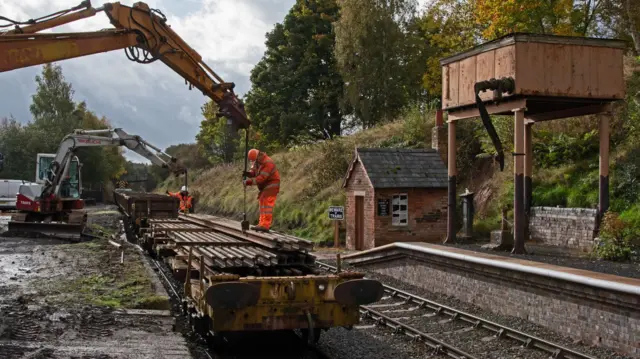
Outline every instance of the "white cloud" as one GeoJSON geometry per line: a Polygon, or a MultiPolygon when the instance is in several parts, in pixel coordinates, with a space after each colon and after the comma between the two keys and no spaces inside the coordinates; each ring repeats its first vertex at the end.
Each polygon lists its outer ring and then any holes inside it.
{"type": "MultiPolygon", "coordinates": [[[[63,61],[60,64],[67,79],[74,86],[76,101],[86,100],[90,109],[109,118],[114,125],[141,136],[157,146],[165,148],[173,144],[193,142],[200,124],[200,107],[207,99],[198,90],[189,91],[182,78],[159,61],[149,65],[133,63],[126,58],[123,49],[112,52],[63,61]]],[[[242,95],[250,88],[249,77],[250,71],[260,58],[264,50],[265,34],[272,29],[275,23],[281,21],[296,0],[145,0],[150,7],[159,9],[167,16],[169,25],[193,48],[202,55],[204,61],[226,81],[236,82],[236,92],[242,95]]],[[[24,122],[30,120],[29,107],[31,96],[35,91],[34,76],[40,71],[39,66],[0,73],[0,117],[11,115],[24,122]]],[[[81,0],[1,0],[0,5],[0,14],[9,18],[24,21],[78,5],[81,0]]],[[[112,27],[105,13],[98,13],[93,17],[55,28],[56,32],[96,31],[112,27]]],[[[121,0],[122,4],[131,6],[136,0],[121,0]]],[[[101,6],[102,1],[94,0],[94,7],[101,6]]],[[[418,0],[421,7],[429,0],[418,0]]]]}
{"type": "MultiPolygon", "coordinates": [[[[189,91],[183,79],[160,61],[147,65],[134,63],[125,58],[124,49],[112,52],[73,59],[60,62],[65,76],[75,89],[75,99],[79,101],[86,100],[90,109],[109,118],[114,125],[141,136],[157,146],[165,148],[173,144],[193,142],[200,124],[200,106],[208,99],[197,90],[189,91]]],[[[167,16],[168,24],[193,48],[202,56],[204,60],[223,80],[236,83],[236,92],[243,95],[249,88],[249,73],[264,51],[265,35],[277,21],[281,21],[295,0],[146,0],[150,7],[159,9],[167,16]]],[[[34,76],[40,71],[38,66],[0,74],[0,117],[7,116],[11,113],[24,122],[29,120],[28,104],[35,89],[34,76]]],[[[0,15],[22,21],[35,18],[77,5],[81,0],[2,0],[0,4],[0,15]]],[[[105,13],[98,13],[93,17],[55,28],[55,32],[96,31],[112,27],[105,13]]],[[[136,0],[125,0],[120,3],[131,6],[136,0]]]]}

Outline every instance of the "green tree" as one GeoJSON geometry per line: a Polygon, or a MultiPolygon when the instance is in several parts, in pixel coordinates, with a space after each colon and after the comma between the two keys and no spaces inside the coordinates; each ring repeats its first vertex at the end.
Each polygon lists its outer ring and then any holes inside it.
{"type": "Polygon", "coordinates": [[[477,45],[480,32],[475,22],[473,3],[467,0],[436,0],[428,6],[419,21],[421,36],[428,46],[427,51],[426,66],[422,78],[422,83],[430,99],[440,101],[442,89],[442,69],[440,63],[440,59],[465,50],[477,45]]]}
{"type": "Polygon", "coordinates": [[[217,116],[218,111],[218,107],[212,100],[201,107],[201,111],[204,119],[201,123],[199,132],[196,137],[199,152],[203,156],[212,164],[225,163],[229,163],[233,161],[238,147],[238,132],[231,123],[228,123],[226,118],[217,116]]]}
{"type": "Polygon", "coordinates": [[[33,124],[45,132],[46,136],[40,139],[46,148],[51,148],[58,145],[60,140],[79,125],[79,120],[77,116],[73,116],[76,107],[73,98],[74,91],[71,84],[66,82],[60,66],[55,64],[45,64],[42,69],[42,73],[35,78],[37,86],[36,92],[32,97],[32,103],[29,107],[33,117],[33,124]]]}
{"type": "Polygon", "coordinates": [[[423,70],[413,65],[421,49],[413,41],[411,29],[415,19],[416,4],[415,0],[350,0],[341,2],[340,19],[335,23],[336,43],[335,50],[338,68],[345,82],[344,109],[352,109],[359,123],[366,129],[378,123],[394,119],[400,110],[412,100],[411,96],[420,88],[420,77],[423,70]]]}
{"type": "Polygon", "coordinates": [[[607,35],[627,40],[636,55],[640,55],[640,2],[632,0],[601,0],[602,4],[602,13],[597,22],[602,25],[608,31],[607,35]]]}
{"type": "MultiPolygon", "coordinates": [[[[66,82],[60,66],[50,64],[43,66],[42,73],[36,76],[37,89],[32,98],[30,109],[34,120],[25,126],[21,126],[14,120],[5,121],[2,127],[3,137],[2,143],[5,148],[7,162],[20,163],[21,169],[11,171],[19,179],[30,180],[34,179],[36,157],[38,153],[55,153],[62,139],[76,128],[93,129],[105,129],[110,127],[109,123],[106,118],[99,118],[92,112],[88,110],[85,103],[76,104],[73,100],[73,89],[71,84],[66,82]]],[[[124,159],[119,148],[108,147],[104,148],[79,149],[77,155],[84,164],[82,172],[84,181],[88,183],[105,181],[124,170],[124,159]]]]}
{"type": "Polygon", "coordinates": [[[340,106],[343,86],[343,81],[336,68],[334,53],[335,37],[331,23],[337,19],[339,9],[335,0],[297,0],[281,24],[276,24],[275,28],[267,34],[266,49],[264,56],[251,72],[252,89],[246,96],[247,109],[256,128],[260,131],[265,149],[312,140],[325,139],[340,135],[344,114],[340,106]]]}
{"type": "Polygon", "coordinates": [[[22,125],[12,117],[0,119],[0,151],[4,156],[4,168],[1,173],[1,178],[12,179],[30,179],[34,177],[35,167],[28,165],[35,162],[31,154],[31,150],[29,147],[29,141],[27,127],[22,125]]]}
{"type": "MultiPolygon", "coordinates": [[[[117,178],[125,172],[125,165],[126,161],[122,155],[123,151],[123,147],[97,147],[95,148],[85,148],[78,150],[78,156],[83,165],[83,182],[88,183],[97,183],[109,181],[112,178],[117,178]]],[[[82,129],[93,130],[106,129],[113,128],[105,117],[100,118],[94,113],[87,109],[86,103],[83,100],[75,109],[73,114],[82,129]]]]}

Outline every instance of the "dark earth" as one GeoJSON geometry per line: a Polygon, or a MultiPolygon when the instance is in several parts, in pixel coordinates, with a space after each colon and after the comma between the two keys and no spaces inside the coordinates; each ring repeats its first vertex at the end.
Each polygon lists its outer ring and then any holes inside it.
{"type": "MultiPolygon", "coordinates": [[[[332,358],[339,359],[374,358],[389,358],[400,359],[441,357],[429,355],[424,346],[411,344],[404,336],[395,335],[384,329],[371,329],[366,325],[349,330],[336,328],[323,333],[316,348],[307,347],[293,332],[248,334],[233,345],[216,351],[206,346],[202,339],[192,334],[179,310],[179,302],[149,257],[145,256],[137,246],[124,245],[124,263],[120,264],[121,252],[103,237],[81,243],[71,243],[57,239],[16,236],[4,232],[7,218],[0,217],[0,359],[82,359],[239,358],[332,358]]],[[[89,222],[95,233],[104,233],[106,237],[119,238],[119,216],[112,206],[91,207],[89,222]]],[[[171,278],[172,285],[180,294],[182,285],[171,278]]],[[[161,264],[161,269],[169,279],[167,268],[161,264]]]]}

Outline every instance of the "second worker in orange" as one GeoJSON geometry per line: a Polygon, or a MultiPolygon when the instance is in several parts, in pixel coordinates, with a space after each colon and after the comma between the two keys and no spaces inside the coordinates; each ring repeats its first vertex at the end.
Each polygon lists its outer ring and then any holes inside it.
{"type": "Polygon", "coordinates": [[[243,181],[245,186],[257,185],[259,192],[258,196],[260,216],[258,225],[251,228],[255,231],[268,232],[272,224],[273,212],[280,185],[280,175],[273,160],[267,154],[256,149],[251,149],[248,153],[248,160],[254,162],[250,171],[244,174],[247,178],[243,181]]]}

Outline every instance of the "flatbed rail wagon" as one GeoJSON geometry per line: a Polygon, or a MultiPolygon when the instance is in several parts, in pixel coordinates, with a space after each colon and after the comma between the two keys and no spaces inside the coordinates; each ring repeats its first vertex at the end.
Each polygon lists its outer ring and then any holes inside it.
{"type": "Polygon", "coordinates": [[[178,206],[174,205],[175,212],[168,214],[162,209],[169,208],[169,202],[160,196],[141,193],[116,193],[118,205],[129,225],[128,240],[137,242],[151,254],[167,263],[174,276],[184,283],[183,309],[194,331],[214,341],[248,331],[299,330],[308,342],[317,342],[322,331],[335,327],[350,328],[360,322],[359,307],[380,300],[384,288],[378,281],[365,279],[363,273],[345,272],[334,274],[321,274],[311,253],[312,242],[279,233],[242,232],[240,223],[208,215],[178,214],[178,206]],[[146,210],[137,211],[144,201],[146,210]]]}

